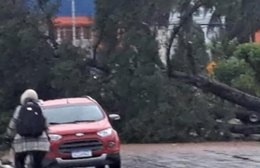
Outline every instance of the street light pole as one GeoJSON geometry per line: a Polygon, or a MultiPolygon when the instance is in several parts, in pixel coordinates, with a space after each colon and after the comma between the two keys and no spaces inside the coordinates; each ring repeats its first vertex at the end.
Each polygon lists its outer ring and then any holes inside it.
{"type": "Polygon", "coordinates": [[[76,45],[76,19],[75,21],[76,17],[75,19],[76,16],[75,11],[76,13],[75,4],[75,0],[71,0],[71,4],[72,14],[72,38],[73,42],[72,40],[73,45],[76,45]]]}

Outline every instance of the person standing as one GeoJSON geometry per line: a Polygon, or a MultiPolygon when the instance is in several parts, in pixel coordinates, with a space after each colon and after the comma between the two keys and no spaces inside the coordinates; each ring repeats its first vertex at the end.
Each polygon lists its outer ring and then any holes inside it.
{"type": "Polygon", "coordinates": [[[35,90],[31,89],[26,89],[23,93],[20,98],[20,105],[16,109],[11,120],[10,119],[9,125],[6,132],[6,138],[12,140],[12,145],[14,152],[15,168],[25,168],[25,160],[26,156],[31,155],[33,159],[33,168],[42,168],[42,162],[46,154],[49,150],[50,144],[47,132],[47,123],[45,118],[42,113],[41,106],[37,103],[39,102],[38,95],[35,90]]]}

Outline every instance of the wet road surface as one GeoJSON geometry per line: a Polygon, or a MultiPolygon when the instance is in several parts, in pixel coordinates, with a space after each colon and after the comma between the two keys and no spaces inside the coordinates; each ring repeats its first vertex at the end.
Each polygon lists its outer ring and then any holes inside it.
{"type": "Polygon", "coordinates": [[[122,145],[122,167],[125,168],[212,168],[210,167],[219,168],[260,168],[260,142],[230,142],[228,143],[210,143],[188,144],[168,144],[134,145],[122,145]]]}
{"type": "Polygon", "coordinates": [[[229,142],[225,143],[205,143],[173,144],[140,144],[122,145],[121,151],[122,161],[122,168],[260,168],[260,142],[229,142]]]}

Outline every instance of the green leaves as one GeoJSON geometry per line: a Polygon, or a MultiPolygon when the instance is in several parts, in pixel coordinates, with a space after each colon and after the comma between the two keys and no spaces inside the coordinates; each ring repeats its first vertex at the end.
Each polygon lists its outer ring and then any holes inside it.
{"type": "Polygon", "coordinates": [[[217,63],[217,68],[216,66],[215,74],[217,78],[218,79],[223,82],[230,85],[232,80],[232,79],[236,78],[240,78],[238,77],[243,74],[249,73],[248,70],[250,70],[248,65],[246,64],[244,60],[239,60],[239,59],[235,57],[231,57],[231,58],[227,60],[223,60],[222,62],[217,63]]]}
{"type": "Polygon", "coordinates": [[[60,92],[59,94],[66,97],[81,96],[83,95],[84,88],[87,88],[84,84],[87,79],[85,74],[84,73],[84,69],[85,64],[84,60],[84,56],[79,51],[81,50],[74,47],[69,44],[62,44],[58,49],[56,52],[56,57],[54,61],[54,65],[51,70],[50,74],[52,78],[51,82],[51,86],[56,89],[60,92]]]}
{"type": "Polygon", "coordinates": [[[260,89],[259,80],[260,74],[259,76],[260,71],[259,67],[260,63],[260,46],[259,44],[249,43],[245,43],[247,44],[242,44],[238,46],[236,50],[234,52],[233,56],[225,60],[226,59],[224,59],[217,64],[217,67],[215,71],[216,78],[221,81],[247,92],[253,94],[260,95],[260,89]]]}
{"type": "Polygon", "coordinates": [[[260,44],[256,43],[244,43],[246,44],[241,44],[234,53],[234,55],[238,58],[250,61],[255,64],[259,64],[260,58],[260,44]]]}
{"type": "MultiPolygon", "coordinates": [[[[163,70],[164,66],[159,56],[158,49],[159,44],[156,38],[156,30],[161,26],[165,28],[169,26],[169,15],[172,11],[180,10],[184,13],[192,6],[191,1],[171,0],[163,2],[156,0],[141,0],[137,1],[121,0],[104,1],[100,0],[96,0],[97,10],[96,16],[97,22],[96,27],[99,33],[102,46],[98,51],[98,60],[109,69],[111,73],[109,77],[105,78],[107,83],[102,83],[100,91],[102,94],[100,101],[110,111],[119,112],[122,118],[118,128],[123,140],[127,142],[163,142],[182,141],[196,139],[200,140],[219,137],[222,138],[220,134],[223,128],[216,128],[216,118],[224,118],[223,116],[217,117],[217,112],[213,110],[216,106],[210,100],[209,96],[202,95],[202,93],[177,81],[168,79],[163,70]]],[[[188,43],[192,43],[192,50],[190,54],[194,57],[195,61],[201,73],[208,59],[204,42],[204,35],[200,27],[191,20],[178,35],[179,39],[173,60],[174,68],[184,70],[190,73],[189,61],[191,62],[186,54],[188,43]]],[[[230,110],[223,110],[223,113],[230,113],[230,110]]],[[[220,107],[223,102],[217,102],[220,107]]]]}
{"type": "Polygon", "coordinates": [[[38,29],[39,21],[37,17],[30,14],[22,3],[18,3],[15,5],[11,3],[1,3],[0,6],[1,10],[0,11],[0,17],[2,17],[0,24],[0,70],[0,74],[1,84],[0,89],[4,91],[6,98],[4,102],[0,102],[3,104],[3,108],[9,108],[14,106],[13,102],[16,97],[17,99],[17,92],[20,92],[26,88],[32,88],[36,89],[48,85],[48,80],[49,71],[54,53],[53,54],[53,50],[44,37],[45,37],[38,29]]]}

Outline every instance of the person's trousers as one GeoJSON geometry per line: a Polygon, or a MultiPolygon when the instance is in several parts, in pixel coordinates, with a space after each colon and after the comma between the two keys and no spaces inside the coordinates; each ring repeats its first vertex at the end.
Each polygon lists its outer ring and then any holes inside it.
{"type": "Polygon", "coordinates": [[[27,152],[15,153],[15,168],[25,168],[25,160],[27,155],[28,157],[28,155],[32,156],[33,162],[33,168],[42,168],[42,162],[46,154],[46,152],[40,151],[30,151],[32,152],[27,152]]]}

